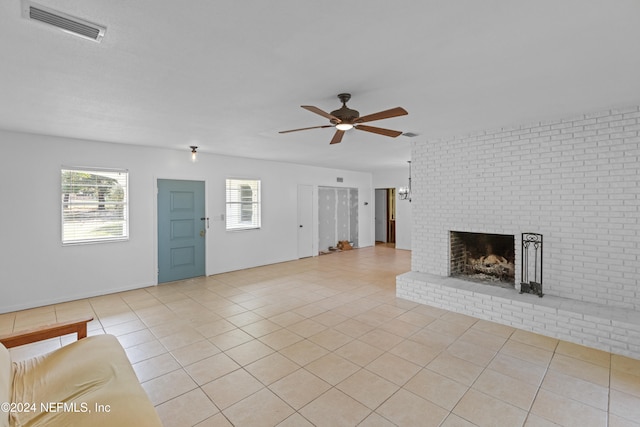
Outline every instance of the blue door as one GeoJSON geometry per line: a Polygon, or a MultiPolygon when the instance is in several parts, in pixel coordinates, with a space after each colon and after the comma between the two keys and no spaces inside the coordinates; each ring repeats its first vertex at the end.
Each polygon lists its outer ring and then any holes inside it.
{"type": "Polygon", "coordinates": [[[206,228],[204,192],[204,182],[199,181],[173,180],[158,179],[158,283],[162,283],[205,275],[205,238],[206,228]]]}

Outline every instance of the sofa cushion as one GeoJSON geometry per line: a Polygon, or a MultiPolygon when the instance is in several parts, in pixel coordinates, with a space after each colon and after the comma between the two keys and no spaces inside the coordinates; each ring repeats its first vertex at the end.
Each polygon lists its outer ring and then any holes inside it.
{"type": "Polygon", "coordinates": [[[33,427],[40,426],[89,426],[93,427],[110,426],[162,426],[159,418],[134,372],[124,351],[115,337],[110,335],[99,335],[77,341],[51,353],[15,364],[15,371],[13,385],[13,401],[35,403],[36,412],[11,413],[15,426],[33,427]]]}
{"type": "MultiPolygon", "coordinates": [[[[0,404],[11,402],[11,394],[13,370],[9,351],[0,343],[0,404]]],[[[0,409],[0,427],[9,427],[9,412],[0,409]]]]}

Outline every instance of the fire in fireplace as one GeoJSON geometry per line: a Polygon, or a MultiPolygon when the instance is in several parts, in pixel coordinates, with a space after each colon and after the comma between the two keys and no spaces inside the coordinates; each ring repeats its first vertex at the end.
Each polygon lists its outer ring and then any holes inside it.
{"type": "Polygon", "coordinates": [[[515,240],[513,235],[507,235],[450,231],[450,256],[451,262],[450,275],[484,283],[515,286],[515,240]]]}

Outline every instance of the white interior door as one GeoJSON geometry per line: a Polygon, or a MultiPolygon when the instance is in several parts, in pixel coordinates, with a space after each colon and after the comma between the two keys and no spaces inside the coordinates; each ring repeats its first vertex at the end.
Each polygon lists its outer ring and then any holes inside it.
{"type": "Polygon", "coordinates": [[[298,185],[298,257],[302,258],[314,256],[313,249],[313,186],[309,185],[298,185]]]}

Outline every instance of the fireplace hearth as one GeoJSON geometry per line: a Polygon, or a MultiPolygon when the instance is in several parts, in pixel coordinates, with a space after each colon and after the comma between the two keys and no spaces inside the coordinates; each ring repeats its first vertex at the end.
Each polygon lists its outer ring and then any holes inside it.
{"type": "Polygon", "coordinates": [[[513,288],[515,284],[515,266],[514,235],[508,235],[450,231],[450,275],[472,281],[513,288]]]}

